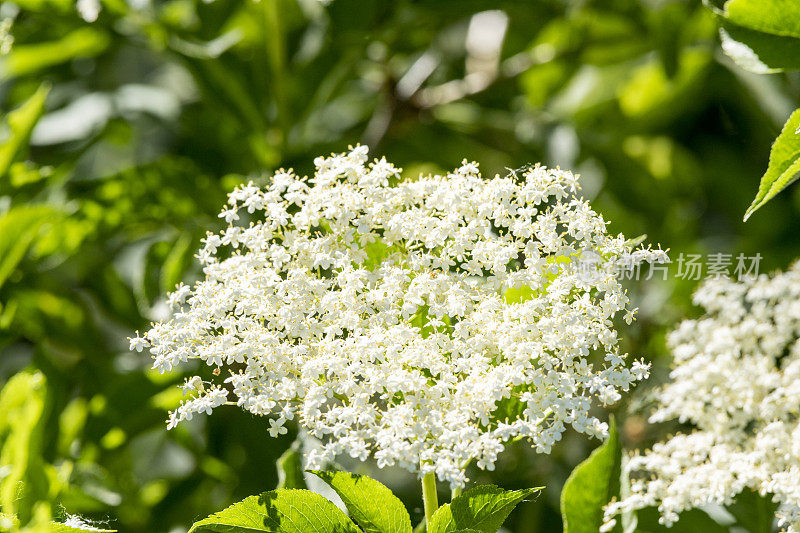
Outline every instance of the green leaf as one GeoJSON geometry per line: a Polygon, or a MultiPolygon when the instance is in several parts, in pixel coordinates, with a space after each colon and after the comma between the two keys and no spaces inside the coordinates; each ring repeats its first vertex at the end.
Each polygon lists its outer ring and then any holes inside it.
{"type": "Polygon", "coordinates": [[[758,73],[766,73],[800,68],[800,6],[797,2],[784,0],[731,0],[726,3],[724,11],[717,12],[721,20],[720,36],[723,51],[733,59],[742,68],[758,73]]]}
{"type": "Polygon", "coordinates": [[[99,54],[107,48],[110,42],[109,36],[105,32],[93,27],[84,27],[75,30],[58,40],[40,43],[15,45],[0,65],[0,76],[6,78],[34,74],[44,69],[81,57],[93,57],[99,54]]]}
{"type": "Polygon", "coordinates": [[[775,514],[778,504],[772,501],[770,495],[763,496],[751,490],[747,489],[735,497],[734,503],[727,507],[728,512],[736,518],[737,524],[741,526],[750,533],[770,533],[772,530],[772,525],[775,519],[775,514]]]}
{"type": "Polygon", "coordinates": [[[194,524],[188,533],[207,532],[230,533],[272,532],[277,533],[360,533],[354,523],[334,504],[318,494],[306,490],[294,489],[282,489],[263,493],[258,496],[251,496],[231,506],[224,510],[194,524]]]}
{"type": "Polygon", "coordinates": [[[770,34],[800,38],[800,3],[793,0],[729,0],[725,5],[725,15],[727,19],[736,24],[770,34]]]}
{"type": "Polygon", "coordinates": [[[49,84],[42,83],[35,93],[20,106],[6,115],[9,131],[8,139],[0,146],[0,178],[5,176],[18,153],[28,144],[32,130],[44,111],[44,105],[49,89],[49,84]]]}
{"type": "Polygon", "coordinates": [[[800,169],[800,135],[796,132],[800,126],[800,109],[797,109],[789,118],[773,144],[770,155],[768,167],[760,182],[759,189],[754,200],[744,215],[745,221],[756,211],[799,177],[800,169]]]}
{"type": "Polygon", "coordinates": [[[508,491],[494,485],[479,485],[468,490],[455,498],[448,504],[443,505],[433,514],[428,533],[452,533],[463,530],[474,530],[486,533],[495,533],[501,526],[513,509],[528,496],[542,489],[542,487],[528,489],[508,491]]]}
{"type": "Polygon", "coordinates": [[[160,274],[162,291],[165,292],[173,291],[178,283],[181,281],[185,273],[192,263],[194,248],[191,235],[184,233],[179,236],[174,242],[163,263],[160,274]]]}
{"type": "Polygon", "coordinates": [[[298,446],[294,445],[281,455],[277,462],[278,476],[279,476],[278,489],[303,489],[307,488],[304,477],[304,473],[301,456],[298,450],[298,446]]]}
{"type": "Polygon", "coordinates": [[[45,377],[41,372],[23,371],[13,376],[0,391],[0,465],[6,465],[7,470],[0,479],[0,508],[6,513],[17,517],[22,525],[29,523],[33,517],[37,503],[48,499],[51,488],[42,456],[43,448],[43,434],[48,408],[48,396],[45,377]]]}
{"type": "Polygon", "coordinates": [[[311,471],[333,488],[342,499],[350,514],[357,524],[368,533],[412,533],[410,517],[402,503],[387,487],[377,481],[365,476],[338,471],[311,471]]]}
{"type": "Polygon", "coordinates": [[[47,222],[54,222],[60,213],[48,206],[38,205],[28,205],[13,208],[0,217],[0,288],[22,260],[39,233],[41,226],[47,222]]]}
{"type": "Polygon", "coordinates": [[[778,72],[785,70],[800,70],[800,39],[764,33],[731,23],[723,19],[719,30],[722,50],[735,61],[738,66],[746,70],[759,74],[778,72]]]}
{"type": "Polygon", "coordinates": [[[621,464],[621,446],[613,417],[610,420],[610,432],[608,440],[593,451],[591,455],[574,469],[565,483],[561,496],[561,511],[565,533],[596,533],[603,522],[603,507],[618,493],[621,464]]]}

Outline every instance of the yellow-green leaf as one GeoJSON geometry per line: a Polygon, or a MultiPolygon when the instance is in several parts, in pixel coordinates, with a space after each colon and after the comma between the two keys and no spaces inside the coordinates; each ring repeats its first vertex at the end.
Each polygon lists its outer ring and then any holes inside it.
{"type": "Polygon", "coordinates": [[[231,506],[224,510],[194,524],[188,533],[246,533],[261,532],[284,533],[361,533],[355,524],[334,504],[320,495],[306,490],[296,490],[281,489],[274,491],[266,492],[258,496],[251,496],[231,506]]]}
{"type": "Polygon", "coordinates": [[[342,499],[347,509],[355,521],[367,533],[412,533],[412,528],[409,515],[402,503],[387,487],[377,481],[365,476],[338,471],[311,471],[333,488],[342,499]]]}
{"type": "Polygon", "coordinates": [[[453,499],[450,503],[442,506],[433,514],[428,533],[453,533],[464,530],[474,530],[484,533],[496,533],[513,509],[527,497],[541,490],[541,487],[521,490],[505,490],[494,485],[479,485],[470,489],[453,499]]]}
{"type": "Polygon", "coordinates": [[[11,52],[0,62],[0,76],[7,78],[34,74],[44,69],[81,57],[93,57],[104,51],[108,46],[110,42],[109,36],[103,31],[92,27],[85,27],[74,30],[59,40],[32,44],[18,44],[13,47],[11,52]]]}
{"type": "Polygon", "coordinates": [[[49,84],[43,83],[34,94],[19,107],[8,114],[6,120],[8,125],[9,133],[7,138],[0,147],[0,178],[5,176],[18,153],[28,144],[32,130],[44,111],[44,105],[49,89],[49,84]]]}
{"type": "Polygon", "coordinates": [[[773,144],[770,154],[768,167],[761,179],[757,195],[743,217],[745,221],[757,210],[800,177],[800,135],[797,131],[800,126],[800,108],[791,115],[773,144]]]}

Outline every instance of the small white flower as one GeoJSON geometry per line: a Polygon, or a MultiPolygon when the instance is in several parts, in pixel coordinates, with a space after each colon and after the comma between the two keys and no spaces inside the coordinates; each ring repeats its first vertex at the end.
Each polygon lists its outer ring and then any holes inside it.
{"type": "MultiPolygon", "coordinates": [[[[367,148],[359,145],[348,153],[316,159],[316,172],[309,180],[280,169],[265,190],[250,183],[233,191],[221,215],[230,225],[218,234],[208,234],[198,255],[206,276],[190,289],[181,286],[169,297],[175,314],[169,321],[153,325],[147,336],[155,367],[164,373],[193,358],[228,374],[223,379],[241,408],[270,419],[269,434],[286,434],[285,421],[296,420],[300,428],[324,442],[309,462],[321,464],[343,453],[362,460],[373,456],[380,467],[398,465],[414,472],[432,472],[455,487],[465,484],[464,464],[473,459],[480,468],[492,469],[506,442],[523,436],[541,453],[548,453],[569,426],[588,435],[604,438],[609,428],[592,414],[593,402],[611,403],[647,374],[648,365],[638,362],[629,370],[611,319],[619,313],[629,313],[628,298],[617,279],[602,270],[622,260],[643,261],[657,257],[662,251],[634,251],[623,237],[608,235],[605,221],[577,196],[578,182],[573,173],[536,166],[517,177],[481,178],[477,164],[468,162],[447,175],[400,181],[400,170],[384,159],[368,163],[367,148]],[[578,250],[592,250],[593,276],[565,266],[578,250]],[[250,214],[248,227],[234,225],[243,207],[250,214]],[[590,363],[590,353],[601,354],[590,363]]],[[[227,402],[227,390],[212,384],[197,385],[193,377],[186,389],[195,395],[170,415],[169,427],[227,402]]]]}
{"type": "Polygon", "coordinates": [[[286,422],[281,418],[276,419],[269,419],[270,426],[268,430],[271,437],[276,437],[280,435],[286,434],[288,432],[287,428],[282,425],[286,422]]]}
{"type": "MultiPolygon", "coordinates": [[[[712,504],[727,505],[745,488],[771,497],[780,505],[776,514],[779,524],[787,531],[800,531],[800,420],[797,415],[800,395],[800,265],[798,261],[787,272],[740,282],[722,279],[705,282],[695,293],[694,301],[706,310],[700,319],[683,321],[667,340],[675,358],[671,381],[657,392],[658,408],[651,416],[651,422],[674,420],[692,426],[691,430],[654,445],[652,450],[632,456],[625,469],[633,478],[630,497],[606,506],[606,520],[618,514],[646,507],[659,506],[662,524],[669,525],[677,521],[682,511],[712,504]]],[[[634,363],[632,373],[647,372],[634,363]]]]}
{"type": "Polygon", "coordinates": [[[137,336],[128,339],[130,344],[129,348],[131,351],[142,352],[142,350],[150,345],[148,341],[145,337],[140,337],[137,332],[137,336]]]}

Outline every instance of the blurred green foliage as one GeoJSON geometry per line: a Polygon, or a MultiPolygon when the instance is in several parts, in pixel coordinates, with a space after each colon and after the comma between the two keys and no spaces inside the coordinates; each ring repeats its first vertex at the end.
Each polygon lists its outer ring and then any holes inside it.
{"type": "MultiPolygon", "coordinates": [[[[243,497],[273,488],[279,479],[274,462],[290,446],[292,435],[270,440],[262,422],[235,409],[165,431],[166,412],[181,400],[177,377],[152,373],[146,356],[128,352],[125,338],[164,313],[163,292],[200,275],[193,254],[206,231],[220,228],[217,213],[231,187],[283,167],[312,172],[313,157],[360,142],[404,167],[409,175],[455,167],[464,158],[479,161],[488,175],[537,161],[574,169],[583,175],[584,193],[611,222],[611,229],[661,243],[673,253],[761,253],[761,270],[786,267],[800,248],[800,195],[795,187],[774,200],[744,226],[741,220],[767,164],[770,144],[798,102],[798,73],[756,75],[742,69],[721,52],[716,15],[697,0],[556,0],[483,2],[472,0],[335,0],[327,6],[315,0],[104,0],[98,20],[90,24],[81,19],[72,0],[14,0],[0,3],[0,18],[13,17],[14,47],[0,62],[0,383],[6,383],[0,401],[0,505],[34,526],[75,513],[124,532],[175,532],[243,497]]],[[[594,444],[571,434],[551,456],[537,456],[519,444],[509,449],[493,474],[474,471],[473,481],[499,483],[509,489],[547,485],[536,505],[522,506],[506,527],[518,533],[559,531],[559,492],[571,468],[585,458],[594,444]]],[[[628,349],[655,362],[653,383],[664,377],[670,360],[663,346],[664,331],[692,311],[689,296],[697,281],[676,279],[674,267],[667,281],[650,280],[630,286],[641,313],[626,339],[628,349]]],[[[416,481],[400,471],[375,472],[421,517],[416,481]]],[[[623,445],[644,446],[660,431],[620,412],[623,445]]]]}

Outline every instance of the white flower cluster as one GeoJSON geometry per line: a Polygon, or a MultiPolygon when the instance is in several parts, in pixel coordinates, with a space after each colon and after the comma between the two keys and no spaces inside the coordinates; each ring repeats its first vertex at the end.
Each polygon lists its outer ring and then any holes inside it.
{"type": "MultiPolygon", "coordinates": [[[[314,466],[343,453],[362,460],[372,455],[380,467],[396,465],[424,474],[431,472],[456,487],[465,484],[464,464],[474,459],[481,468],[491,469],[509,438],[528,438],[539,452],[547,453],[569,425],[581,432],[602,438],[608,427],[589,413],[594,397],[605,404],[614,402],[650,369],[637,360],[628,367],[611,320],[622,311],[629,323],[634,313],[616,277],[596,263],[630,263],[666,259],[664,251],[636,249],[622,236],[609,236],[604,219],[576,196],[577,177],[566,171],[534,167],[517,177],[482,179],[476,163],[467,163],[450,174],[402,181],[399,170],[383,159],[368,164],[367,147],[358,146],[348,153],[315,160],[317,172],[310,180],[279,170],[265,190],[250,183],[232,192],[221,215],[230,225],[221,233],[208,235],[199,254],[206,277],[192,289],[182,285],[170,297],[175,316],[131,341],[132,350],[148,347],[162,373],[194,358],[228,372],[225,382],[241,408],[270,418],[270,434],[285,433],[284,423],[293,419],[325,445],[309,459],[314,466]],[[574,267],[585,253],[591,256],[592,274],[574,267]]],[[[192,377],[185,386],[197,396],[171,414],[170,425],[225,403],[226,389],[192,377]]]]}
{"type": "Polygon", "coordinates": [[[81,17],[87,22],[95,22],[97,19],[102,9],[101,4],[99,0],[76,0],[76,9],[81,17]]]}
{"type": "Polygon", "coordinates": [[[14,19],[10,17],[7,17],[0,20],[0,56],[7,55],[11,52],[14,42],[14,38],[11,32],[13,25],[14,19]]]}
{"type": "Polygon", "coordinates": [[[642,454],[635,454],[626,467],[630,474],[651,476],[633,481],[630,496],[607,507],[606,517],[610,520],[618,513],[658,505],[664,525],[674,523],[681,511],[709,504],[729,504],[745,487],[769,496],[782,504],[778,511],[778,519],[788,531],[800,531],[800,420],[798,414],[800,389],[800,263],[796,263],[788,272],[741,282],[718,280],[706,282],[695,294],[694,301],[706,310],[701,319],[684,321],[668,339],[675,361],[670,382],[658,392],[659,407],[651,418],[651,423],[674,419],[693,426],[693,432],[678,435],[642,454]]]}

